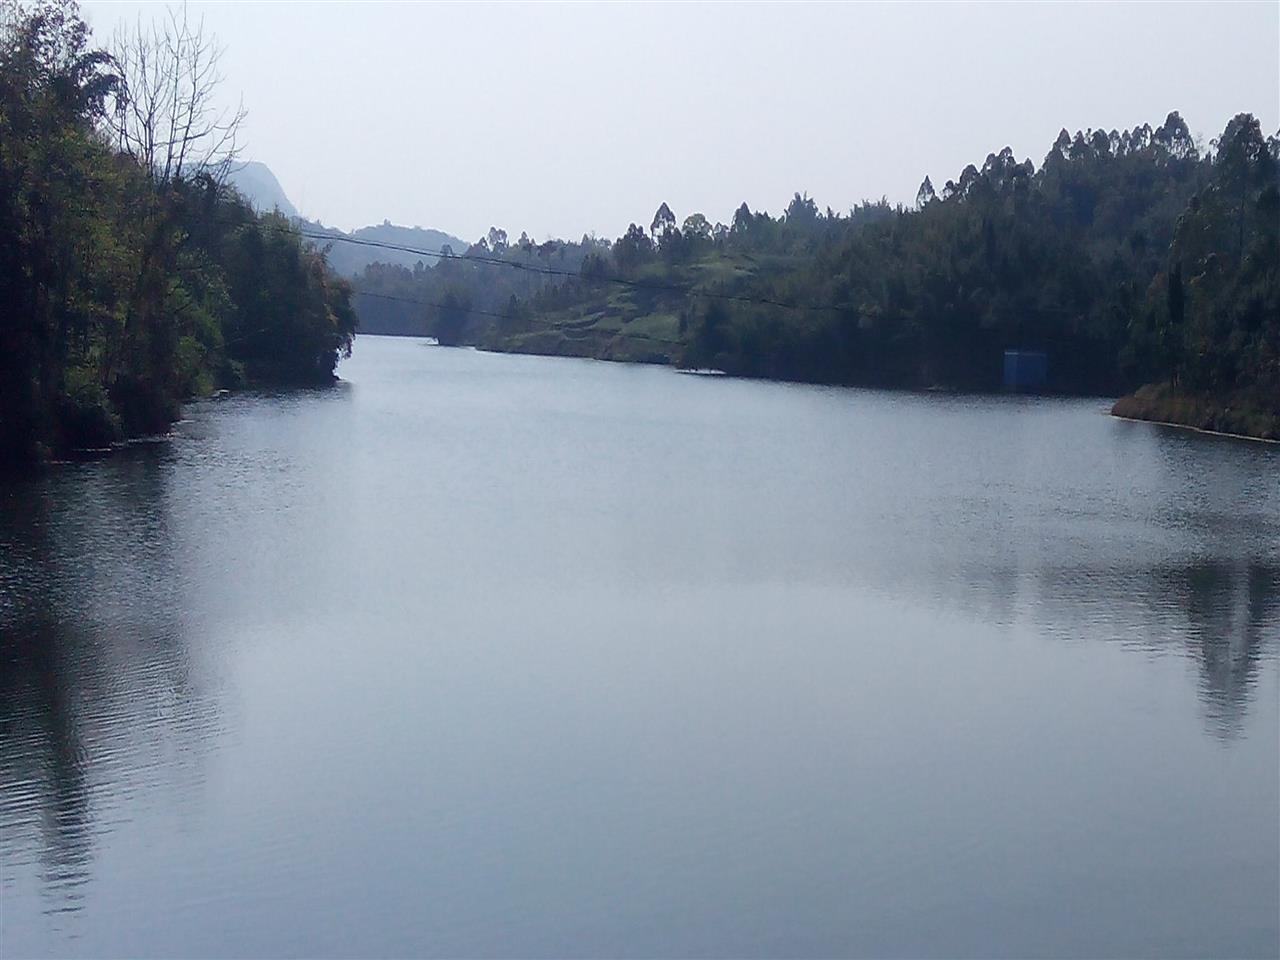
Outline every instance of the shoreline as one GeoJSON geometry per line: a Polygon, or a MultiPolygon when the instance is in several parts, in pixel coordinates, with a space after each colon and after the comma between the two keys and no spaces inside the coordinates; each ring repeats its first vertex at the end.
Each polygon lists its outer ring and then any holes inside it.
{"type": "Polygon", "coordinates": [[[1112,412],[1107,415],[1116,420],[1132,423],[1167,427],[1194,432],[1205,435],[1247,441],[1257,443],[1280,445],[1280,439],[1261,437],[1246,434],[1234,433],[1199,427],[1191,424],[1129,416],[1112,412]]]}
{"type": "MultiPolygon", "coordinates": [[[[882,391],[893,393],[925,396],[992,397],[1086,400],[1115,403],[1116,393],[1037,392],[955,387],[936,385],[929,386],[882,383],[868,383],[813,379],[802,379],[681,366],[672,354],[628,355],[617,353],[531,348],[528,344],[492,343],[477,342],[452,345],[433,345],[472,349],[485,353],[553,358],[594,360],[598,362],[667,367],[680,374],[693,374],[747,381],[842,389],[882,391]]],[[[416,339],[435,340],[427,335],[415,335],[416,339]]],[[[409,336],[394,334],[370,334],[374,336],[409,336]]]]}
{"type": "Polygon", "coordinates": [[[330,379],[311,381],[289,381],[251,380],[230,388],[219,388],[207,393],[185,397],[178,401],[171,417],[167,417],[163,428],[123,434],[103,443],[82,445],[67,443],[46,446],[32,459],[0,463],[0,479],[30,476],[52,467],[63,467],[108,460],[129,449],[165,443],[175,439],[177,424],[189,422],[185,410],[191,403],[224,402],[241,395],[279,391],[324,390],[332,388],[344,382],[336,373],[330,379]]]}
{"type": "Polygon", "coordinates": [[[570,350],[531,349],[525,344],[516,345],[483,343],[440,344],[428,335],[365,334],[371,336],[424,340],[428,346],[443,346],[453,349],[469,349],[490,354],[552,358],[591,360],[595,362],[666,367],[680,374],[693,374],[745,381],[855,390],[885,391],[889,393],[924,396],[991,397],[1034,399],[1086,400],[1115,404],[1116,393],[1037,392],[951,387],[938,385],[926,386],[879,383],[859,383],[759,375],[721,370],[683,367],[670,357],[606,355],[570,350]]]}
{"type": "Polygon", "coordinates": [[[1168,384],[1149,384],[1117,400],[1111,408],[1111,415],[1117,418],[1180,427],[1214,435],[1268,442],[1280,442],[1280,414],[1272,412],[1274,401],[1252,391],[1240,390],[1225,394],[1182,393],[1168,384]]]}

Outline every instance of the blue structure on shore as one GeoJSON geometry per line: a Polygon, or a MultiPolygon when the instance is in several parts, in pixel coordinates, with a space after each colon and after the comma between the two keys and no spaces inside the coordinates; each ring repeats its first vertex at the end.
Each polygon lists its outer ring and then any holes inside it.
{"type": "Polygon", "coordinates": [[[1039,351],[1015,350],[1004,350],[1004,386],[1006,390],[1019,391],[1035,391],[1043,389],[1047,382],[1047,353],[1039,351]]]}

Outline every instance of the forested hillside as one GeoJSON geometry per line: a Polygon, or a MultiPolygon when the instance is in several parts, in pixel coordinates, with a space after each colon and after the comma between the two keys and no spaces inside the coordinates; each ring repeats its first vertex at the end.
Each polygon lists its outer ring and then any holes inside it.
{"type": "Polygon", "coordinates": [[[330,381],[339,355],[349,351],[355,326],[348,285],[330,272],[322,255],[306,248],[294,227],[281,215],[260,216],[222,182],[233,157],[238,114],[218,113],[200,80],[217,51],[208,38],[176,12],[165,28],[139,32],[112,54],[96,47],[73,3],[23,7],[6,3],[0,13],[0,390],[0,467],[11,467],[167,428],[183,398],[249,382],[321,383],[330,381]]]}
{"type": "Polygon", "coordinates": [[[1230,395],[1256,414],[1248,433],[1280,430],[1280,313],[1277,309],[1277,176],[1280,139],[1265,137],[1252,115],[1237,115],[1207,150],[1200,149],[1177,112],[1160,124],[1123,131],[1062,131],[1039,167],[1003,149],[936,189],[927,177],[912,209],[871,202],[840,215],[797,193],[779,217],[740,207],[727,226],[695,213],[680,221],[664,203],[646,228],[635,224],[617,241],[513,242],[496,229],[458,258],[415,271],[375,265],[355,280],[358,312],[452,341],[502,349],[669,362],[751,376],[896,387],[989,390],[1000,388],[1005,349],[1044,351],[1048,357],[1047,391],[1117,395],[1148,383],[1168,383],[1167,392],[1198,395],[1208,409],[1230,395]]]}

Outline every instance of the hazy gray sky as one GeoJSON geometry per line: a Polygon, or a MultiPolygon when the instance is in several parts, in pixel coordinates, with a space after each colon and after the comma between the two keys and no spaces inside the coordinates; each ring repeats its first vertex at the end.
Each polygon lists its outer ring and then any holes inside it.
{"type": "MultiPolygon", "coordinates": [[[[1280,123],[1280,3],[1132,3],[1117,4],[470,4],[190,3],[226,45],[227,93],[242,94],[248,111],[246,156],[267,163],[303,213],[345,229],[383,220],[436,227],[473,240],[492,224],[535,236],[619,235],[631,220],[647,225],[659,203],[666,200],[680,218],[696,210],[726,223],[739,203],[778,212],[794,191],[807,191],[822,205],[844,210],[863,197],[910,201],[926,173],[938,184],[1005,145],[1039,164],[1060,128],[1156,126],[1175,108],[1207,144],[1236,112],[1252,111],[1272,133],[1280,123]]],[[[85,14],[102,38],[121,20],[164,14],[156,4],[89,2],[85,14]]]]}

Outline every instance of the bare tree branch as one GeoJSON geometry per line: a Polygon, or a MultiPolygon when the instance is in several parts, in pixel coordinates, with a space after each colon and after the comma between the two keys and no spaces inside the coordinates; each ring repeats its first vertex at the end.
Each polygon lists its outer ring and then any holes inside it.
{"type": "Polygon", "coordinates": [[[140,16],[132,28],[118,28],[113,41],[113,53],[124,82],[108,120],[108,129],[120,149],[130,155],[162,183],[187,179],[196,175],[207,175],[222,184],[234,165],[240,152],[239,132],[246,115],[242,100],[234,108],[218,107],[218,95],[224,79],[218,68],[224,49],[205,29],[203,18],[193,24],[185,6],[169,9],[166,21],[144,24],[140,16]]]}

